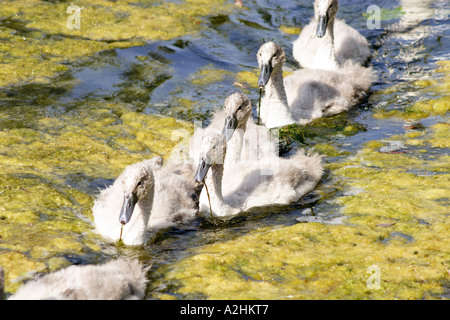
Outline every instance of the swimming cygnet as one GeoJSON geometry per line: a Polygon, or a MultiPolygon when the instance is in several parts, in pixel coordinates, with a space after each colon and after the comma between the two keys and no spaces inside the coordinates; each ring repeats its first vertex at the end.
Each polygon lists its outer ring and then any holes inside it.
{"type": "Polygon", "coordinates": [[[155,179],[155,191],[153,205],[147,227],[149,231],[155,231],[172,227],[178,227],[190,224],[196,218],[198,209],[198,201],[200,190],[199,185],[192,180],[196,169],[191,163],[179,163],[170,161],[159,169],[153,171],[155,179]]]}
{"type": "MultiPolygon", "coordinates": [[[[255,208],[282,205],[286,205],[296,201],[315,188],[322,176],[321,158],[317,154],[305,155],[302,150],[290,158],[275,157],[263,159],[257,162],[241,161],[226,170],[224,175],[224,165],[223,160],[226,156],[226,149],[227,145],[225,137],[219,133],[209,133],[203,137],[199,164],[195,178],[198,183],[204,181],[208,189],[211,202],[212,215],[223,220],[229,219],[255,208]]],[[[199,211],[205,218],[209,218],[211,214],[209,203],[205,188],[203,188],[200,198],[199,211]]]]}
{"type": "Polygon", "coordinates": [[[19,288],[17,292],[8,299],[13,300],[42,300],[46,299],[65,300],[119,300],[144,299],[145,291],[147,281],[146,274],[147,269],[142,266],[139,261],[135,259],[131,260],[118,259],[99,265],[95,265],[71,266],[53,273],[48,274],[36,280],[29,281],[19,288]]]}
{"type": "Polygon", "coordinates": [[[98,197],[92,209],[96,231],[110,241],[117,241],[121,238],[125,245],[144,245],[148,238],[148,232],[190,222],[195,217],[197,210],[197,201],[195,193],[195,185],[192,181],[193,171],[189,174],[180,166],[173,166],[161,167],[162,158],[158,157],[129,165],[109,188],[103,190],[98,197]]]}
{"type": "Polygon", "coordinates": [[[252,103],[244,93],[236,92],[226,98],[222,109],[216,111],[213,116],[209,125],[205,128],[198,128],[191,139],[190,151],[193,164],[197,165],[203,136],[210,132],[222,132],[227,138],[227,153],[226,166],[235,163],[243,159],[254,160],[260,158],[278,155],[278,142],[277,137],[273,134],[264,126],[255,124],[252,115],[252,103]]]}
{"type": "Polygon", "coordinates": [[[370,54],[369,45],[367,39],[356,30],[341,20],[335,18],[337,13],[339,4],[337,0],[315,0],[314,5],[314,18],[301,32],[298,38],[293,44],[293,56],[299,63],[301,67],[311,69],[337,70],[349,63],[360,65],[365,65],[370,58],[370,54]]]}
{"type": "Polygon", "coordinates": [[[261,46],[257,54],[258,63],[261,69],[258,85],[265,88],[265,93],[261,101],[261,120],[267,128],[279,127],[295,123],[304,124],[321,117],[333,115],[347,110],[358,103],[366,94],[369,89],[374,77],[371,68],[366,68],[356,65],[349,65],[337,71],[301,69],[283,79],[283,68],[285,53],[282,47],[272,42],[267,42],[261,46]]]}
{"type": "Polygon", "coordinates": [[[273,134],[264,126],[255,124],[252,118],[252,106],[251,102],[245,94],[237,92],[226,98],[224,105],[225,117],[224,126],[222,131],[226,138],[227,142],[227,150],[225,162],[225,166],[230,166],[241,161],[256,161],[268,157],[273,157],[278,155],[278,142],[277,137],[273,134]]]}

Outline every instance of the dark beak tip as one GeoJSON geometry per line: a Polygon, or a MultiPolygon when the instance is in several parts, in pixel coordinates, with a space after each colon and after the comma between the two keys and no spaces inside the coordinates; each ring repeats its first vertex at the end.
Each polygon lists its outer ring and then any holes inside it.
{"type": "Polygon", "coordinates": [[[266,81],[264,76],[261,76],[257,83],[260,88],[264,88],[268,81],[268,78],[267,81],[266,81]]]}
{"type": "Polygon", "coordinates": [[[119,220],[120,224],[124,226],[125,225],[128,223],[127,218],[124,216],[122,216],[119,220]]]}

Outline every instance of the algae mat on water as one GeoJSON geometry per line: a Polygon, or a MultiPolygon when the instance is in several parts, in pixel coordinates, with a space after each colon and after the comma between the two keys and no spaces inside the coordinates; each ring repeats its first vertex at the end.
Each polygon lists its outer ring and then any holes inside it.
{"type": "MultiPolygon", "coordinates": [[[[373,141],[354,157],[342,162],[328,165],[333,175],[345,180],[349,189],[348,195],[336,199],[343,207],[342,212],[347,219],[344,225],[326,225],[315,223],[301,224],[277,229],[263,228],[231,241],[210,245],[194,250],[192,256],[170,266],[161,282],[172,285],[173,294],[191,298],[226,299],[407,299],[438,298],[446,293],[444,288],[449,286],[450,252],[450,225],[448,221],[450,168],[449,156],[444,154],[425,160],[420,158],[423,153],[419,150],[406,154],[385,154],[378,151],[383,142],[373,141]]],[[[421,139],[424,144],[432,144],[436,136],[450,133],[450,124],[436,125],[416,139],[421,139]]],[[[166,293],[155,293],[156,298],[172,298],[166,293]]],[[[160,285],[159,280],[153,287],[160,285]]],[[[404,140],[409,140],[406,134],[404,140]]]]}
{"type": "Polygon", "coordinates": [[[180,2],[155,1],[129,1],[81,0],[72,4],[64,2],[51,2],[39,0],[31,0],[21,1],[12,0],[0,2],[0,36],[2,40],[0,46],[0,86],[28,83],[50,83],[52,77],[70,68],[70,63],[86,59],[96,53],[104,50],[141,45],[148,41],[165,40],[176,38],[188,34],[198,33],[202,27],[202,17],[215,14],[230,12],[231,5],[222,1],[188,0],[180,2]]]}
{"type": "Polygon", "coordinates": [[[404,134],[392,136],[388,139],[368,141],[354,155],[347,152],[332,152],[333,157],[341,155],[340,160],[326,164],[332,178],[340,181],[339,185],[343,185],[343,194],[332,201],[342,209],[338,212],[346,218],[343,225],[331,225],[315,223],[301,223],[287,227],[257,229],[235,239],[193,249],[191,256],[165,268],[164,277],[152,285],[154,298],[171,299],[175,296],[187,298],[216,299],[435,299],[447,297],[450,284],[450,227],[449,218],[450,158],[449,154],[450,128],[448,121],[448,61],[438,62],[443,81],[434,80],[412,84],[421,87],[421,96],[433,96],[433,99],[422,99],[410,107],[393,112],[376,110],[373,117],[380,118],[399,117],[407,120],[404,134]],[[410,126],[410,122],[436,115],[441,116],[437,123],[427,128],[410,126]],[[169,290],[158,291],[163,286],[169,290]]]}
{"type": "Polygon", "coordinates": [[[80,63],[89,63],[96,53],[112,49],[143,45],[150,41],[173,39],[188,34],[197,34],[203,29],[202,20],[205,16],[230,12],[232,5],[223,1],[190,0],[173,2],[161,1],[126,1],[81,0],[75,2],[31,0],[23,1],[0,1],[0,35],[2,39],[0,46],[0,86],[6,88],[1,97],[9,105],[0,111],[0,119],[3,126],[0,132],[0,264],[6,271],[6,293],[13,293],[21,283],[37,272],[50,272],[74,262],[94,261],[106,258],[100,252],[101,240],[92,233],[91,210],[95,194],[109,183],[129,164],[161,154],[167,159],[180,143],[180,139],[193,131],[192,125],[174,118],[143,114],[132,104],[95,99],[87,99],[68,106],[60,106],[57,100],[50,108],[46,102],[39,106],[41,93],[25,102],[8,93],[8,85],[28,91],[34,85],[57,90],[70,90],[78,80],[70,77],[70,71],[80,63]]]}
{"type": "Polygon", "coordinates": [[[92,233],[91,210],[95,194],[122,171],[126,165],[159,155],[169,158],[176,146],[183,146],[175,132],[191,133],[194,128],[191,124],[171,118],[143,114],[132,111],[132,106],[126,104],[110,103],[95,101],[86,102],[82,110],[67,114],[63,119],[44,117],[37,119],[36,128],[19,128],[0,131],[0,264],[6,271],[6,292],[13,293],[21,283],[35,272],[52,271],[69,264],[71,259],[97,258],[101,255],[97,236],[92,233]],[[93,187],[87,187],[91,183],[93,187]]]}

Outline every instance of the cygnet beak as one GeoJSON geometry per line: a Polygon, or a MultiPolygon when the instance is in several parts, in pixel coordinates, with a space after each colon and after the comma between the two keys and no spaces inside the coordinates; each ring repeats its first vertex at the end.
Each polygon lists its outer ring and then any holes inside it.
{"type": "Polygon", "coordinates": [[[328,22],[328,18],[327,15],[320,15],[318,21],[317,20],[317,25],[316,36],[320,38],[321,38],[325,35],[327,27],[328,22]]]}
{"type": "Polygon", "coordinates": [[[210,162],[207,157],[202,157],[199,163],[199,164],[195,177],[195,181],[199,183],[203,182],[208,171],[211,165],[210,162]]]}
{"type": "Polygon", "coordinates": [[[136,204],[138,200],[138,199],[134,192],[123,196],[125,197],[122,206],[119,217],[120,224],[124,225],[129,222],[133,213],[136,204]]]}
{"type": "Polygon", "coordinates": [[[261,66],[260,75],[258,81],[258,85],[259,87],[263,87],[266,86],[270,78],[271,74],[273,70],[271,63],[270,62],[266,64],[264,64],[261,66]]]}
{"type": "Polygon", "coordinates": [[[222,134],[225,136],[227,142],[228,141],[231,139],[231,138],[238,124],[238,121],[236,117],[232,115],[227,114],[225,120],[225,122],[222,134]]]}

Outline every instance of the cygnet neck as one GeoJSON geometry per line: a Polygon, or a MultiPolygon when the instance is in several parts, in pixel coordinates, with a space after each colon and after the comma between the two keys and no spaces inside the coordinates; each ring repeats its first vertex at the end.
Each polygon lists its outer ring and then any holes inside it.
{"type": "Polygon", "coordinates": [[[295,123],[295,121],[292,117],[288,103],[283,78],[282,68],[278,67],[273,70],[269,80],[265,88],[265,94],[262,100],[261,107],[261,118],[266,127],[269,129],[295,123]]]}
{"type": "Polygon", "coordinates": [[[246,129],[247,120],[239,122],[238,126],[236,128],[233,133],[232,137],[230,139],[227,143],[227,149],[224,166],[229,166],[238,163],[241,159],[242,150],[244,138],[244,136],[246,129]]]}
{"type": "MultiPolygon", "coordinates": [[[[224,168],[224,164],[213,164],[210,168],[208,173],[205,178],[205,183],[208,189],[211,203],[211,208],[214,216],[218,217],[222,217],[233,216],[240,211],[238,208],[234,208],[229,205],[225,203],[224,198],[222,192],[222,183],[224,168]]],[[[205,188],[204,188],[201,194],[202,200],[199,202],[203,203],[203,207],[199,209],[204,212],[210,212],[210,210],[205,188]]]]}
{"type": "Polygon", "coordinates": [[[335,49],[334,42],[334,18],[328,22],[326,32],[324,36],[319,39],[319,45],[313,62],[312,69],[333,70],[339,70],[339,65],[336,59],[335,49]]]}

